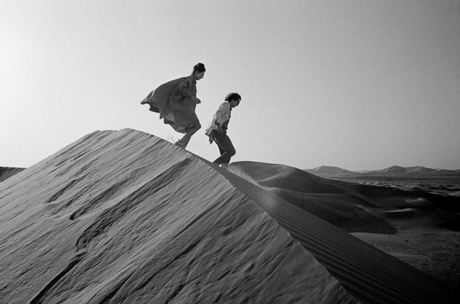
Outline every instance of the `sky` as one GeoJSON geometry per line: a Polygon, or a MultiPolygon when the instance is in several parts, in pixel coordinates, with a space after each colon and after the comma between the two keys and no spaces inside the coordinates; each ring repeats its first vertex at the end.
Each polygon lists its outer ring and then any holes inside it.
{"type": "Polygon", "coordinates": [[[157,1],[153,0],[0,0],[0,166],[29,167],[93,131],[130,128],[149,133],[170,141],[178,140],[181,136],[140,103],[153,89],[170,80],[190,75],[195,64],[201,61],[207,67],[205,77],[197,83],[197,96],[203,102],[195,109],[203,127],[194,136],[186,149],[211,161],[219,156],[218,147],[209,144],[204,132],[216,110],[229,92],[238,92],[243,97],[240,105],[233,110],[228,132],[237,152],[231,161],[253,161],[287,165],[307,170],[324,165],[353,170],[376,170],[396,165],[460,170],[460,0],[399,1],[337,0],[280,1],[234,0],[157,1]]]}

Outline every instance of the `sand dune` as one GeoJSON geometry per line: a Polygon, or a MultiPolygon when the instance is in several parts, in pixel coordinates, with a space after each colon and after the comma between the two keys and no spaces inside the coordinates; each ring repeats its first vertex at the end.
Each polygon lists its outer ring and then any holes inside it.
{"type": "Polygon", "coordinates": [[[230,171],[239,176],[261,187],[275,195],[321,218],[338,227],[350,232],[373,232],[392,233],[396,230],[385,221],[374,215],[364,210],[363,205],[373,209],[377,207],[370,198],[360,192],[360,189],[347,183],[331,180],[321,178],[298,169],[283,165],[276,165],[252,162],[239,162],[231,165],[230,171]]]}
{"type": "Polygon", "coordinates": [[[332,166],[322,166],[312,169],[305,169],[304,171],[315,174],[321,176],[327,176],[331,177],[335,176],[344,177],[352,177],[379,176],[387,176],[385,177],[397,176],[410,175],[415,177],[419,176],[428,175],[431,177],[442,176],[455,176],[459,177],[460,170],[454,170],[438,169],[428,168],[421,166],[401,167],[403,166],[392,166],[379,170],[369,170],[356,172],[332,166]]]}
{"type": "Polygon", "coordinates": [[[454,286],[460,286],[460,232],[460,201],[453,191],[433,191],[433,187],[387,186],[376,186],[350,183],[334,180],[326,180],[297,169],[286,166],[249,162],[234,163],[229,170],[262,187],[273,194],[349,232],[380,249],[454,286]],[[263,174],[272,176],[268,185],[263,174]],[[289,185],[295,185],[296,191],[289,185]]]}
{"type": "Polygon", "coordinates": [[[23,170],[24,170],[23,168],[7,167],[0,167],[0,182],[1,182],[18,173],[23,170]]]}
{"type": "MultiPolygon", "coordinates": [[[[356,231],[360,220],[368,230],[374,219],[379,230],[388,224],[384,216],[369,211],[381,208],[383,202],[370,196],[370,189],[322,179],[312,175],[303,175],[295,169],[284,166],[253,163],[240,163],[223,170],[196,156],[154,136],[128,129],[119,131],[100,131],[91,133],[40,162],[0,183],[0,303],[358,303],[456,303],[460,293],[457,289],[360,240],[341,228],[356,231]],[[353,211],[359,216],[348,216],[353,211]]],[[[400,201],[401,196],[395,196],[394,204],[400,201]]]]}
{"type": "Polygon", "coordinates": [[[353,303],[357,302],[322,265],[254,202],[231,184],[218,172],[189,153],[153,136],[130,130],[116,132],[94,132],[37,164],[1,183],[0,220],[0,295],[1,303],[251,303],[353,303]]]}
{"type": "Polygon", "coordinates": [[[357,173],[347,170],[338,167],[332,166],[324,166],[324,165],[313,169],[309,169],[305,170],[307,172],[320,174],[327,175],[346,174],[357,174],[357,173]]]}

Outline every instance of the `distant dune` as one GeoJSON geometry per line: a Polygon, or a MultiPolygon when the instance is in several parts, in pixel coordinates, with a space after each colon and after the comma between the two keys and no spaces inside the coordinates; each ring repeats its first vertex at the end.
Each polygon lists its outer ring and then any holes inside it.
{"type": "Polygon", "coordinates": [[[230,171],[262,187],[266,190],[342,229],[351,232],[371,232],[394,233],[395,229],[385,221],[374,215],[362,209],[363,205],[373,209],[378,207],[365,192],[365,188],[380,192],[372,195],[384,194],[385,189],[373,187],[354,186],[338,181],[324,179],[295,168],[281,165],[275,165],[252,162],[239,162],[231,165],[230,171]]]}
{"type": "Polygon", "coordinates": [[[454,221],[458,206],[452,199],[421,192],[353,184],[325,179],[288,166],[250,162],[232,163],[228,171],[154,136],[134,130],[126,129],[118,131],[96,131],[0,183],[0,303],[290,303],[457,303],[460,292],[450,281],[439,278],[371,245],[373,240],[365,239],[370,235],[400,235],[394,220],[409,226],[414,218],[427,229],[448,234],[455,231],[455,226],[445,227],[446,222],[454,221]]]}
{"type": "Polygon", "coordinates": [[[322,166],[312,169],[305,169],[304,171],[315,174],[321,176],[335,176],[333,175],[342,176],[370,175],[386,176],[399,175],[459,175],[460,169],[456,170],[448,170],[427,168],[422,166],[403,167],[394,165],[380,170],[354,171],[350,171],[339,167],[329,166],[322,166]]]}
{"type": "Polygon", "coordinates": [[[406,167],[396,166],[392,166],[381,170],[380,170],[365,172],[368,174],[385,174],[383,173],[392,174],[427,174],[438,173],[440,174],[444,173],[445,174],[453,173],[456,171],[447,170],[433,169],[420,166],[406,167]]]}
{"type": "Polygon", "coordinates": [[[361,174],[358,172],[356,172],[340,168],[341,167],[329,166],[323,166],[325,165],[310,169],[304,169],[303,171],[317,175],[321,176],[322,175],[342,175],[351,174],[355,175],[356,174],[361,174]]]}
{"type": "Polygon", "coordinates": [[[305,171],[313,173],[324,174],[341,174],[356,173],[354,172],[337,167],[331,166],[321,166],[313,169],[305,170],[305,171]]]}

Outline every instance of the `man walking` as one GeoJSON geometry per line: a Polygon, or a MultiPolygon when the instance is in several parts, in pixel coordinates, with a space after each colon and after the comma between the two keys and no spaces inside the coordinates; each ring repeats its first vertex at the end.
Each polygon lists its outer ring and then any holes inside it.
{"type": "Polygon", "coordinates": [[[216,159],[213,163],[219,164],[222,167],[227,168],[228,165],[232,156],[236,155],[236,151],[230,139],[227,134],[227,131],[232,109],[239,105],[241,100],[241,96],[237,93],[231,93],[228,94],[225,98],[225,102],[221,104],[219,108],[214,115],[213,119],[210,125],[207,129],[205,134],[209,137],[210,143],[215,142],[219,149],[221,156],[216,159]]]}

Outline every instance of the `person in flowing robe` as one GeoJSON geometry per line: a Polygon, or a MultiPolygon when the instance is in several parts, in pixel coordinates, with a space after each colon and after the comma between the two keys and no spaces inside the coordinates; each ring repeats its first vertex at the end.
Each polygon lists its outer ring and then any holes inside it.
{"type": "Polygon", "coordinates": [[[150,106],[149,110],[160,114],[160,119],[163,119],[164,123],[170,125],[175,131],[186,134],[174,144],[185,149],[190,141],[191,137],[202,127],[196,113],[196,105],[202,103],[197,96],[197,92],[196,83],[203,78],[206,70],[204,64],[199,63],[194,66],[191,76],[186,77],[182,77],[163,84],[148,94],[148,95],[140,104],[147,104],[150,106]]]}

